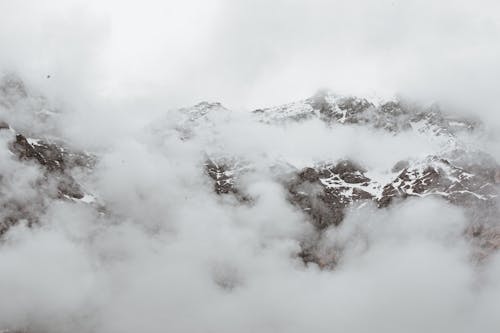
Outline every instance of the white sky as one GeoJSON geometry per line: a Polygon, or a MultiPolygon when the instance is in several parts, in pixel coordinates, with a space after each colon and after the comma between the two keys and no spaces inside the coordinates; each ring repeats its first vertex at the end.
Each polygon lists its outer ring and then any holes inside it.
{"type": "Polygon", "coordinates": [[[86,98],[104,96],[116,103],[124,102],[158,106],[180,106],[206,99],[221,101],[231,106],[248,108],[280,103],[308,96],[324,86],[345,93],[386,96],[401,94],[409,95],[416,99],[450,101],[469,108],[484,100],[496,97],[500,71],[500,35],[499,4],[495,1],[321,1],[317,0],[299,1],[232,1],[226,0],[144,1],[37,1],[22,0],[0,2],[0,40],[2,51],[0,63],[4,69],[16,68],[32,80],[42,80],[48,72],[53,75],[53,86],[78,89],[85,88],[86,98]]]}

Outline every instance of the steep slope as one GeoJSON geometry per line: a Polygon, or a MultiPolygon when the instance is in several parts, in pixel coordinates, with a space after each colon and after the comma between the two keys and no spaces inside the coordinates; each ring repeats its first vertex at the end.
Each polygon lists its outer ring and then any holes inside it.
{"type": "MultiPolygon", "coordinates": [[[[384,102],[377,105],[365,99],[353,97],[340,97],[328,92],[322,92],[308,99],[275,107],[253,111],[254,121],[268,124],[277,128],[314,119],[318,119],[329,126],[360,126],[391,133],[397,141],[399,133],[413,132],[423,140],[438,142],[441,148],[438,153],[418,158],[399,161],[381,177],[378,171],[368,170],[358,161],[341,159],[336,161],[323,161],[298,169],[282,160],[271,162],[270,168],[277,168],[281,172],[275,177],[286,189],[290,203],[302,210],[319,231],[341,223],[347,210],[372,202],[376,207],[383,208],[410,197],[421,198],[432,196],[440,198],[465,209],[471,221],[470,229],[464,232],[472,238],[478,238],[480,257],[500,247],[497,224],[499,209],[497,204],[498,188],[500,181],[500,165],[490,156],[461,141],[460,135],[480,131],[482,126],[478,120],[462,118],[443,113],[438,107],[422,108],[397,101],[384,102]],[[282,168],[284,162],[288,167],[282,168]]],[[[238,178],[253,167],[250,162],[226,156],[208,154],[205,165],[206,173],[214,181],[214,191],[220,195],[233,195],[244,204],[253,201],[239,185],[238,178]]],[[[190,118],[192,128],[202,128],[207,125],[214,127],[214,118],[210,118],[210,112],[220,112],[220,104],[201,103],[192,108],[182,109],[181,113],[189,114],[202,108],[204,113],[195,119],[190,118]]],[[[324,267],[332,264],[318,257],[313,245],[304,245],[302,256],[305,261],[323,262],[324,267]]]]}
{"type": "MultiPolygon", "coordinates": [[[[497,196],[496,185],[500,180],[500,167],[492,157],[461,142],[458,135],[462,133],[480,130],[481,125],[477,120],[463,119],[444,114],[436,107],[425,109],[395,101],[386,102],[376,105],[364,99],[352,97],[338,97],[329,92],[322,92],[308,99],[276,107],[253,111],[255,121],[268,123],[278,126],[288,123],[305,121],[314,117],[328,124],[337,124],[368,127],[392,133],[397,141],[397,134],[406,131],[414,131],[424,140],[437,140],[441,145],[441,151],[436,155],[429,155],[419,159],[398,161],[382,180],[357,162],[347,160],[335,161],[324,161],[292,172],[284,182],[291,195],[291,201],[320,220],[314,224],[325,226],[341,223],[342,209],[357,201],[370,199],[380,207],[388,206],[395,198],[437,196],[442,197],[454,204],[466,206],[494,200],[497,196]],[[308,202],[312,194],[308,193],[306,183],[317,185],[312,187],[317,200],[328,205],[332,219],[320,218],[308,202]],[[317,193],[318,188],[322,189],[321,194],[317,193]]],[[[208,156],[206,165],[207,173],[215,182],[215,190],[217,194],[239,193],[239,189],[235,188],[235,178],[239,173],[241,161],[228,163],[232,157],[208,156]]],[[[179,135],[185,139],[184,132],[205,126],[213,126],[214,118],[210,118],[210,112],[217,113],[222,109],[229,112],[218,103],[201,103],[191,108],[185,108],[178,111],[187,117],[178,128],[179,135]]],[[[284,161],[273,161],[277,165],[284,161]]]]}
{"type": "MultiPolygon", "coordinates": [[[[497,227],[498,221],[497,188],[500,181],[500,166],[491,156],[468,145],[459,138],[463,134],[482,130],[480,121],[447,115],[436,107],[423,108],[398,101],[375,103],[362,98],[339,96],[323,91],[308,99],[275,107],[256,110],[243,120],[246,126],[267,125],[266,130],[279,131],[291,124],[299,124],[312,120],[319,120],[333,131],[339,126],[353,126],[388,133],[397,141],[398,135],[411,132],[423,141],[438,142],[440,149],[437,153],[399,161],[388,170],[372,170],[361,161],[342,158],[312,162],[306,166],[298,166],[285,156],[267,158],[259,163],[241,154],[233,155],[221,144],[220,129],[242,120],[238,114],[217,103],[203,102],[191,107],[174,110],[148,128],[159,141],[172,137],[186,143],[192,142],[203,143],[205,162],[200,169],[213,184],[213,191],[220,196],[231,196],[242,205],[252,205],[255,199],[240,182],[243,176],[264,168],[285,190],[289,203],[303,213],[320,235],[324,229],[341,224],[349,210],[369,204],[382,209],[409,198],[437,197],[464,208],[471,220],[470,230],[466,231],[472,238],[483,236],[480,247],[490,251],[499,247],[497,227]]],[[[2,209],[0,233],[4,233],[11,225],[25,219],[31,224],[37,222],[37,216],[46,209],[49,200],[67,200],[75,202],[91,203],[96,200],[78,184],[73,175],[73,170],[92,170],[98,158],[84,152],[73,151],[56,139],[35,139],[18,132],[5,122],[0,122],[0,132],[11,163],[1,169],[0,198],[2,209]],[[28,186],[31,195],[16,195],[12,189],[13,183],[4,177],[16,167],[32,168],[28,186]]],[[[29,100],[33,100],[21,81],[9,76],[0,86],[0,103],[5,112],[10,112],[29,100]]],[[[314,244],[305,244],[301,255],[305,261],[320,261],[314,251],[314,244]]],[[[38,104],[36,115],[50,118],[44,110],[47,106],[44,102],[38,104]]],[[[243,138],[251,142],[252,138],[243,138]]]]}
{"type": "MultiPolygon", "coordinates": [[[[33,138],[20,133],[10,126],[7,122],[0,119],[0,154],[2,158],[2,163],[0,167],[0,235],[6,232],[9,227],[21,221],[25,221],[30,225],[37,222],[40,215],[45,211],[52,200],[64,200],[74,202],[90,203],[95,200],[93,196],[87,193],[75,179],[72,173],[76,170],[90,171],[93,167],[95,162],[95,157],[85,152],[71,150],[63,143],[58,140],[33,138]]],[[[25,105],[34,106],[29,101],[35,99],[26,92],[23,82],[13,76],[8,76],[0,83],[0,105],[4,114],[8,115],[24,109],[25,105]]],[[[35,117],[49,117],[43,108],[45,104],[41,103],[35,113],[35,117]]]]}

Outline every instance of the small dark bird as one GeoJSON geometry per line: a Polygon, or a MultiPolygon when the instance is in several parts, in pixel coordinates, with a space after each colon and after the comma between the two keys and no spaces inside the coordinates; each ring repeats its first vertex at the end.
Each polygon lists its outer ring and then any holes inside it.
{"type": "Polygon", "coordinates": [[[51,78],[51,75],[47,75],[46,78],[49,79],[51,78]]]}

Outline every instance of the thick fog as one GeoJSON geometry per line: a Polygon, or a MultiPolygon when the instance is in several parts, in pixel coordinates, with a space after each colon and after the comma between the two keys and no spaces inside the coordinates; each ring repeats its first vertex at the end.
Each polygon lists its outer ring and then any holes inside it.
{"type": "MultiPolygon", "coordinates": [[[[248,110],[307,98],[323,87],[341,94],[365,96],[375,101],[399,96],[421,105],[438,104],[450,112],[482,118],[486,128],[484,134],[467,136],[462,139],[500,158],[497,130],[500,126],[497,97],[500,89],[500,5],[495,1],[233,1],[225,0],[203,1],[60,1],[0,0],[0,70],[3,75],[16,75],[24,80],[30,98],[11,95],[13,108],[0,108],[0,120],[34,137],[63,139],[73,149],[83,149],[98,156],[94,171],[77,178],[105,207],[102,211],[89,204],[48,199],[38,203],[38,193],[51,190],[36,185],[43,172],[39,166],[17,160],[7,149],[0,149],[0,200],[32,201],[30,208],[40,221],[33,227],[23,220],[4,233],[0,245],[0,331],[45,332],[385,332],[497,332],[500,325],[500,255],[496,252],[480,263],[474,259],[474,247],[464,234],[469,222],[464,209],[435,198],[413,198],[383,210],[369,204],[349,211],[341,225],[324,231],[318,244],[324,253],[342,248],[342,258],[333,270],[302,262],[298,255],[301,243],[316,233],[304,214],[288,202],[284,187],[278,182],[275,166],[291,165],[301,168],[316,162],[352,159],[377,172],[387,171],[399,160],[425,157],[440,152],[446,142],[428,139],[408,131],[397,135],[358,126],[327,126],[317,119],[282,127],[255,122],[248,110]],[[250,167],[241,178],[241,189],[256,200],[250,205],[218,196],[202,168],[207,154],[243,159],[250,167]],[[175,133],[180,117],[175,108],[189,106],[204,100],[220,102],[233,111],[209,115],[208,126],[197,127],[189,140],[181,140],[175,133]],[[35,114],[39,108],[55,113],[43,121],[35,114]]],[[[9,131],[0,131],[0,145],[6,148],[13,137],[9,131]]],[[[3,206],[0,218],[15,208],[3,206]]]]}

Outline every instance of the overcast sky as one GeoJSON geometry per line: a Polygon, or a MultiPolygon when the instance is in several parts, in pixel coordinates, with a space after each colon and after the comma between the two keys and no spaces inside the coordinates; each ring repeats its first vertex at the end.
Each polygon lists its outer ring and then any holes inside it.
{"type": "Polygon", "coordinates": [[[44,89],[56,94],[62,88],[69,89],[83,99],[104,98],[113,102],[158,107],[188,105],[204,99],[221,101],[233,107],[250,108],[307,97],[320,88],[330,88],[337,92],[387,97],[396,94],[408,95],[416,99],[451,102],[469,109],[477,106],[478,102],[496,98],[500,84],[500,37],[499,3],[493,0],[469,1],[394,0],[366,1],[277,0],[271,1],[190,0],[180,1],[57,0],[47,1],[20,0],[0,2],[0,65],[5,70],[15,69],[44,89]],[[44,80],[47,74],[52,75],[51,81],[44,80]]]}

